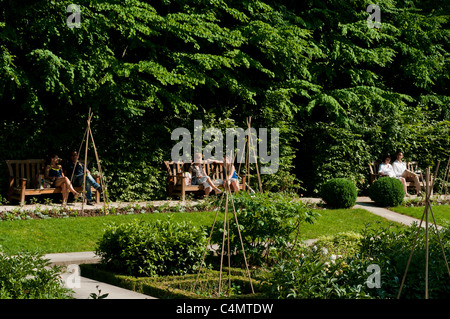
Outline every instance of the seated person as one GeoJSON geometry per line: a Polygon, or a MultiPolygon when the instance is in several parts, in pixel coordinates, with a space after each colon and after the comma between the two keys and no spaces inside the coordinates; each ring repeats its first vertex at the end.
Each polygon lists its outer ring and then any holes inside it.
{"type": "Polygon", "coordinates": [[[402,177],[406,179],[408,181],[413,181],[416,188],[416,192],[418,196],[421,192],[421,185],[419,180],[419,176],[406,168],[406,163],[402,162],[403,156],[403,152],[399,151],[398,153],[397,151],[396,159],[393,164],[393,168],[394,172],[396,175],[396,177],[402,177]]]}
{"type": "Polygon", "coordinates": [[[69,179],[63,173],[61,165],[59,165],[59,160],[58,155],[54,154],[50,156],[50,163],[45,167],[45,171],[44,175],[46,181],[51,181],[51,187],[61,187],[63,197],[62,204],[66,206],[69,191],[72,192],[75,197],[79,196],[79,193],[75,191],[69,179]]]}
{"type": "Polygon", "coordinates": [[[194,156],[194,163],[190,166],[189,171],[192,177],[191,181],[192,185],[204,185],[205,196],[209,195],[209,194],[212,189],[218,194],[222,193],[214,184],[210,177],[206,174],[203,165],[202,154],[197,152],[194,156]]]}
{"type": "MultiPolygon", "coordinates": [[[[66,175],[71,177],[73,173],[73,185],[77,187],[81,187],[83,183],[84,169],[84,165],[78,161],[78,154],[75,150],[70,153],[70,159],[65,164],[64,168],[66,175]]],[[[91,184],[97,191],[101,192],[101,187],[90,174],[89,170],[86,170],[86,186],[85,184],[87,204],[89,205],[93,205],[92,195],[91,188],[91,184]]]]}
{"type": "Polygon", "coordinates": [[[228,179],[228,185],[230,185],[232,190],[235,192],[239,192],[239,182],[237,174],[233,163],[232,162],[231,156],[226,155],[228,156],[224,156],[224,160],[223,161],[219,161],[215,160],[211,162],[218,163],[223,163],[224,167],[224,174],[226,173],[225,179],[223,182],[222,186],[226,189],[226,182],[228,179]]]}
{"type": "MultiPolygon", "coordinates": [[[[226,179],[234,192],[238,192],[239,190],[239,182],[237,174],[233,163],[230,156],[225,156],[224,159],[224,170],[227,174],[227,178],[226,179]]],[[[225,186],[226,181],[224,181],[224,188],[225,186]]]]}
{"type": "Polygon", "coordinates": [[[384,159],[383,163],[380,164],[379,167],[378,173],[382,176],[386,176],[399,179],[402,183],[404,188],[405,196],[409,197],[409,195],[407,192],[407,187],[405,178],[401,177],[397,177],[390,162],[391,160],[390,156],[385,156],[384,159]]]}

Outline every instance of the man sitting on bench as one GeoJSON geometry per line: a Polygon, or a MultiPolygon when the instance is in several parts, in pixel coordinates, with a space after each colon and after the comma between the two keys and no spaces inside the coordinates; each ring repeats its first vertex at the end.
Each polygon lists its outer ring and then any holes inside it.
{"type": "Polygon", "coordinates": [[[393,164],[393,168],[394,172],[396,175],[396,177],[402,177],[406,179],[406,181],[413,181],[416,188],[416,192],[418,196],[421,192],[421,187],[418,175],[411,171],[406,168],[406,166],[405,162],[402,162],[403,156],[403,152],[399,151],[396,155],[396,159],[393,164]]]}
{"type": "MultiPolygon", "coordinates": [[[[81,187],[83,183],[84,168],[84,164],[80,163],[78,160],[78,155],[77,151],[73,150],[70,155],[71,158],[65,164],[64,169],[66,173],[66,176],[71,177],[73,171],[73,185],[76,187],[81,187]]],[[[91,188],[91,184],[97,191],[101,192],[101,187],[90,174],[89,170],[86,170],[86,186],[85,184],[87,204],[89,205],[93,205],[92,195],[91,188]]]]}

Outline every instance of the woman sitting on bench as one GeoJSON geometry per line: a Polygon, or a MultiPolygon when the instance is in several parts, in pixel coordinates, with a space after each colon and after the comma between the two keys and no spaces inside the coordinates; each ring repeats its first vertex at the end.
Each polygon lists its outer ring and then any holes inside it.
{"type": "Polygon", "coordinates": [[[231,190],[233,190],[236,194],[239,190],[239,182],[233,162],[231,156],[227,155],[228,156],[224,156],[224,158],[223,162],[217,161],[215,162],[219,163],[223,163],[224,167],[224,174],[226,173],[225,179],[223,182],[223,186],[226,190],[226,186],[227,180],[231,190]]]}
{"type": "Polygon", "coordinates": [[[66,205],[68,196],[68,191],[72,192],[75,197],[77,197],[80,195],[73,187],[69,179],[64,176],[61,165],[57,164],[59,160],[58,155],[55,154],[50,156],[50,164],[46,166],[45,171],[45,179],[52,182],[51,187],[62,187],[63,200],[61,204],[66,205]]]}

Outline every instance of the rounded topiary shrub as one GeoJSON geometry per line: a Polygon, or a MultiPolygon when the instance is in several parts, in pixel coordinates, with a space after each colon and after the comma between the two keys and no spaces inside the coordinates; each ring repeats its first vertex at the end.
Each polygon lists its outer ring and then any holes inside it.
{"type": "Polygon", "coordinates": [[[403,202],[405,194],[402,182],[398,179],[390,177],[384,177],[377,179],[369,189],[369,197],[377,204],[381,206],[398,206],[403,202]]]}
{"type": "Polygon", "coordinates": [[[343,178],[334,178],[324,183],[321,189],[321,198],[325,201],[327,205],[336,208],[349,208],[355,205],[357,197],[357,190],[355,184],[351,181],[347,179],[343,178]]]}

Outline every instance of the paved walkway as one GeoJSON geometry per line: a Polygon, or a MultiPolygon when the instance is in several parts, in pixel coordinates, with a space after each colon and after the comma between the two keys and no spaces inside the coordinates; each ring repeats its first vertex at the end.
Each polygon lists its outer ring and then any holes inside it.
{"type": "Polygon", "coordinates": [[[66,287],[71,288],[74,292],[73,298],[78,299],[88,299],[92,293],[96,294],[98,296],[108,294],[106,298],[111,299],[156,299],[156,298],[143,294],[95,280],[81,276],[82,274],[78,266],[80,264],[88,263],[91,264],[100,262],[100,257],[96,256],[94,252],[75,252],[73,253],[57,253],[44,255],[44,259],[49,259],[51,265],[57,265],[66,266],[67,271],[61,274],[62,280],[66,287]]]}
{"type": "Polygon", "coordinates": [[[354,207],[354,208],[358,208],[366,210],[374,214],[389,220],[406,225],[411,225],[414,223],[420,224],[420,220],[417,219],[412,217],[396,213],[383,208],[377,207],[370,204],[372,203],[361,202],[357,202],[357,203],[354,207]]]}
{"type": "MultiPolygon", "coordinates": [[[[357,197],[356,205],[352,208],[358,208],[366,210],[374,214],[389,220],[409,226],[413,225],[415,223],[419,224],[421,220],[409,216],[397,213],[386,208],[376,206],[374,202],[368,197],[357,197]]],[[[319,203],[324,202],[319,198],[304,198],[304,202],[319,203]]],[[[410,200],[416,197],[415,195],[411,195],[410,200]]],[[[422,223],[422,227],[425,227],[425,223],[422,223]]],[[[438,226],[438,230],[442,227],[438,226]]]]}
{"type": "Polygon", "coordinates": [[[111,299],[158,299],[153,297],[115,286],[102,282],[97,281],[86,277],[79,276],[75,280],[74,274],[64,273],[61,276],[63,281],[67,287],[71,288],[74,292],[73,296],[75,300],[76,299],[93,299],[90,294],[94,294],[98,297],[107,294],[104,298],[111,299]]]}
{"type": "MultiPolygon", "coordinates": [[[[86,263],[98,263],[101,259],[93,252],[77,252],[73,253],[48,254],[43,257],[49,259],[51,264],[62,265],[68,266],[68,268],[72,272],[62,274],[63,282],[75,291],[74,298],[79,299],[88,299],[92,293],[99,295],[108,294],[107,299],[156,299],[153,297],[87,278],[83,277],[78,273],[78,269],[75,265],[86,263]]],[[[385,208],[376,207],[369,197],[358,197],[354,208],[360,208],[392,221],[407,225],[418,224],[421,220],[404,215],[396,213],[385,208]]],[[[26,210],[32,210],[36,208],[36,205],[26,205],[22,207],[14,206],[0,206],[0,211],[9,211],[19,208],[26,210]]],[[[168,203],[172,206],[180,205],[180,201],[159,201],[150,203],[156,206],[168,203]]],[[[302,198],[302,201],[314,203],[320,203],[322,199],[316,198],[302,198]]],[[[85,209],[98,209],[104,205],[100,204],[99,205],[89,206],[85,205],[85,209]]],[[[129,205],[131,203],[110,203],[116,207],[129,205]]],[[[68,207],[73,207],[73,209],[81,209],[81,203],[76,203],[68,207]]],[[[133,207],[137,204],[144,206],[147,202],[141,203],[132,203],[133,207]]],[[[50,208],[55,206],[55,204],[47,206],[50,208]]],[[[40,205],[42,209],[48,205],[40,205]]],[[[314,239],[307,241],[313,243],[314,239]]]]}
{"type": "MultiPolygon", "coordinates": [[[[419,224],[421,220],[408,216],[397,213],[385,208],[375,206],[374,202],[367,197],[358,197],[356,204],[353,208],[357,208],[364,209],[374,214],[389,220],[409,226],[415,223],[419,224]]],[[[424,222],[421,226],[425,227],[424,222]]]]}

